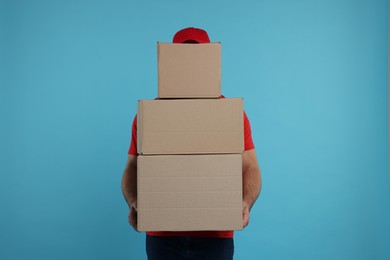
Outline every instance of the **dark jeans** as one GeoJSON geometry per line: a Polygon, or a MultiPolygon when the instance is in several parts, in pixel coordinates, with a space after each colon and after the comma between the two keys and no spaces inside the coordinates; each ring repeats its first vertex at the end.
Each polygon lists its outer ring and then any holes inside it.
{"type": "Polygon", "coordinates": [[[177,260],[181,259],[194,260],[198,259],[209,260],[233,260],[234,246],[233,238],[206,238],[182,236],[180,237],[166,237],[150,236],[146,235],[146,249],[148,257],[148,260],[177,260]]]}

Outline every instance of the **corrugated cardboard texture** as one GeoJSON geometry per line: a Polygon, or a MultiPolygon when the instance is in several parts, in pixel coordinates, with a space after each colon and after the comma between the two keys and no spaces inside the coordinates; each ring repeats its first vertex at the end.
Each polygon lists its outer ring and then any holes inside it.
{"type": "Polygon", "coordinates": [[[183,231],[206,230],[242,230],[242,154],[226,154],[224,155],[172,155],[138,156],[137,171],[137,185],[138,231],[183,231]]]}
{"type": "Polygon", "coordinates": [[[221,94],[221,47],[220,43],[192,44],[157,43],[158,55],[158,94],[159,98],[218,98],[221,94]]]}
{"type": "Polygon", "coordinates": [[[243,139],[243,100],[240,98],[226,98],[224,99],[199,99],[177,100],[141,100],[138,104],[138,124],[137,135],[138,139],[137,143],[138,153],[143,154],[199,154],[242,153],[244,148],[243,139]]]}

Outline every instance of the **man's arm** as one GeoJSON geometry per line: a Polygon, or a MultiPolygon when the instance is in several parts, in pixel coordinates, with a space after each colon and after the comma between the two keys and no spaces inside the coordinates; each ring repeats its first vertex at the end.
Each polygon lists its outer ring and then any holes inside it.
{"type": "Polygon", "coordinates": [[[130,210],[128,217],[128,220],[131,226],[135,229],[137,228],[137,212],[136,214],[137,207],[137,203],[136,205],[137,199],[137,156],[129,154],[125,169],[122,178],[122,191],[130,210]]]}
{"type": "Polygon", "coordinates": [[[249,223],[249,213],[260,193],[261,189],[262,182],[261,178],[260,169],[257,161],[255,149],[253,149],[244,152],[242,156],[242,162],[243,184],[243,226],[246,227],[249,223]]]}

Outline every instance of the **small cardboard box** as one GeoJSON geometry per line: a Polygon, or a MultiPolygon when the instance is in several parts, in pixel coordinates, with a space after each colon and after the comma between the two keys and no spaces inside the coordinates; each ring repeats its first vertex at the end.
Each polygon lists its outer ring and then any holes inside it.
{"type": "Polygon", "coordinates": [[[242,98],[226,98],[222,99],[188,99],[166,100],[141,100],[138,102],[137,127],[137,148],[139,154],[209,154],[242,153],[244,148],[243,121],[243,102],[242,98]]]}
{"type": "Polygon", "coordinates": [[[158,98],[219,98],[221,94],[221,43],[189,44],[164,43],[157,43],[158,55],[158,98]]]}
{"type": "Polygon", "coordinates": [[[242,154],[226,154],[224,155],[161,155],[137,156],[137,197],[138,231],[174,231],[227,230],[239,230],[243,229],[242,210],[242,154]]]}

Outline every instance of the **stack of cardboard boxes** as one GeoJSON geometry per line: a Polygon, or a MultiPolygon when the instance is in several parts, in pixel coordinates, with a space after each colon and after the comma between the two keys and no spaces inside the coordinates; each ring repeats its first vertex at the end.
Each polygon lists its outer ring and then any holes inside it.
{"type": "Polygon", "coordinates": [[[243,141],[243,100],[239,98],[221,98],[221,43],[193,44],[180,44],[158,43],[158,100],[140,100],[138,104],[137,125],[137,147],[139,155],[137,165],[137,185],[138,231],[186,231],[209,230],[242,230],[242,154],[244,146],[243,141]]]}

